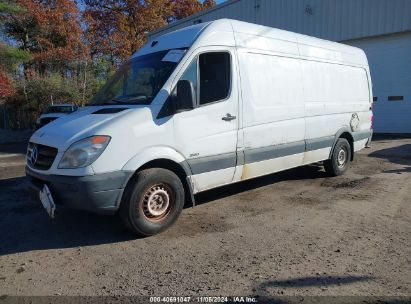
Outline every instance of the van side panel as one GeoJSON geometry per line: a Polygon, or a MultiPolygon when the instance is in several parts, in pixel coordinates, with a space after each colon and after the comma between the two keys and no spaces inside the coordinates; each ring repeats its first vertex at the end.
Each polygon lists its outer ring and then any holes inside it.
{"type": "Polygon", "coordinates": [[[306,107],[306,115],[311,116],[327,114],[369,111],[369,96],[366,70],[360,67],[356,67],[306,60],[301,61],[303,76],[304,92],[306,107]]]}
{"type": "MultiPolygon", "coordinates": [[[[307,143],[314,141],[327,143],[331,137],[335,136],[340,129],[345,128],[352,133],[359,133],[364,132],[363,136],[354,137],[354,141],[357,139],[362,142],[355,144],[355,151],[364,147],[366,143],[365,139],[369,137],[370,121],[370,103],[369,88],[367,72],[364,68],[331,63],[307,60],[302,60],[301,65],[303,74],[304,98],[306,113],[306,137],[307,143]],[[358,117],[358,125],[351,126],[354,114],[358,117]]],[[[330,154],[333,142],[328,147],[320,146],[321,150],[307,151],[304,162],[306,164],[327,159],[330,154]]]]}
{"type": "Polygon", "coordinates": [[[305,134],[305,127],[303,93],[299,59],[273,55],[268,52],[239,49],[239,58],[241,74],[243,109],[244,155],[244,165],[242,179],[246,179],[298,166],[302,165],[305,148],[304,138],[305,134]]]}

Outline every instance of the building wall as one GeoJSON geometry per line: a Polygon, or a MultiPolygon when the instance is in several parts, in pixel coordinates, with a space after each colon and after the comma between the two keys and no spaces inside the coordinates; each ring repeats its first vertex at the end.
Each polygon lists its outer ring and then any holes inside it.
{"type": "Polygon", "coordinates": [[[224,18],[230,18],[269,26],[305,34],[334,41],[341,41],[406,31],[411,30],[411,0],[406,0],[230,0],[214,8],[171,24],[167,27],[150,34],[153,37],[188,26],[200,21],[204,22],[224,18]]]}
{"type": "Polygon", "coordinates": [[[375,132],[391,133],[411,133],[411,32],[388,35],[351,41],[346,42],[347,44],[361,48],[366,52],[370,67],[373,84],[373,92],[375,100],[374,105],[374,128],[375,132]],[[402,100],[389,100],[393,97],[402,97],[402,100]]]}

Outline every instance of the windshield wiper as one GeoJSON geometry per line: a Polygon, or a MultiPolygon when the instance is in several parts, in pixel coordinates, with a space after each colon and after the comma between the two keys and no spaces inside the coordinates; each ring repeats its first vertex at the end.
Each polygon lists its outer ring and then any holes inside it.
{"type": "Polygon", "coordinates": [[[116,105],[123,104],[125,103],[115,102],[105,102],[101,103],[92,103],[87,105],[90,106],[101,106],[112,105],[116,105]]]}
{"type": "Polygon", "coordinates": [[[144,95],[138,95],[140,96],[135,96],[122,99],[113,99],[110,101],[120,104],[129,103],[133,103],[141,101],[144,101],[148,99],[148,97],[144,95]]]}
{"type": "Polygon", "coordinates": [[[144,95],[140,95],[138,96],[122,98],[115,98],[113,99],[109,102],[104,102],[88,104],[91,106],[96,106],[115,105],[119,105],[134,104],[138,104],[139,102],[148,101],[148,97],[144,95]]]}

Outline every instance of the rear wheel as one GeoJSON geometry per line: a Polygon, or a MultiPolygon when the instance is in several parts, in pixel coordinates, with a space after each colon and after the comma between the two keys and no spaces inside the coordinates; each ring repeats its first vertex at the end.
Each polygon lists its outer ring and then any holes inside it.
{"type": "Polygon", "coordinates": [[[165,230],[174,223],[180,214],[184,205],[184,188],[178,176],[169,170],[158,168],[142,170],[131,180],[126,190],[120,209],[120,217],[127,227],[137,234],[143,236],[150,236],[165,230]]]}
{"type": "Polygon", "coordinates": [[[324,162],[324,167],[327,173],[332,176],[338,176],[343,174],[347,169],[349,165],[351,158],[351,147],[348,141],[344,138],[338,139],[333,151],[332,158],[324,162]]]}

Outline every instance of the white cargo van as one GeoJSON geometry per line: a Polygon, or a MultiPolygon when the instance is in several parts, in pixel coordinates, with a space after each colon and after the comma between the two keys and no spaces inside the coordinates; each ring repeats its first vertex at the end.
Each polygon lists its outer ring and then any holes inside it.
{"type": "Polygon", "coordinates": [[[186,200],[195,204],[193,195],[205,190],[312,163],[323,161],[325,169],[330,175],[340,175],[346,170],[356,151],[364,148],[371,139],[372,119],[372,99],[370,74],[366,56],[362,50],[348,46],[276,29],[232,20],[223,19],[182,29],[150,41],[124,64],[85,108],[51,123],[34,133],[28,147],[26,172],[33,190],[51,216],[57,204],[102,213],[119,213],[126,225],[137,234],[152,235],[165,229],[177,219],[186,200]]]}

